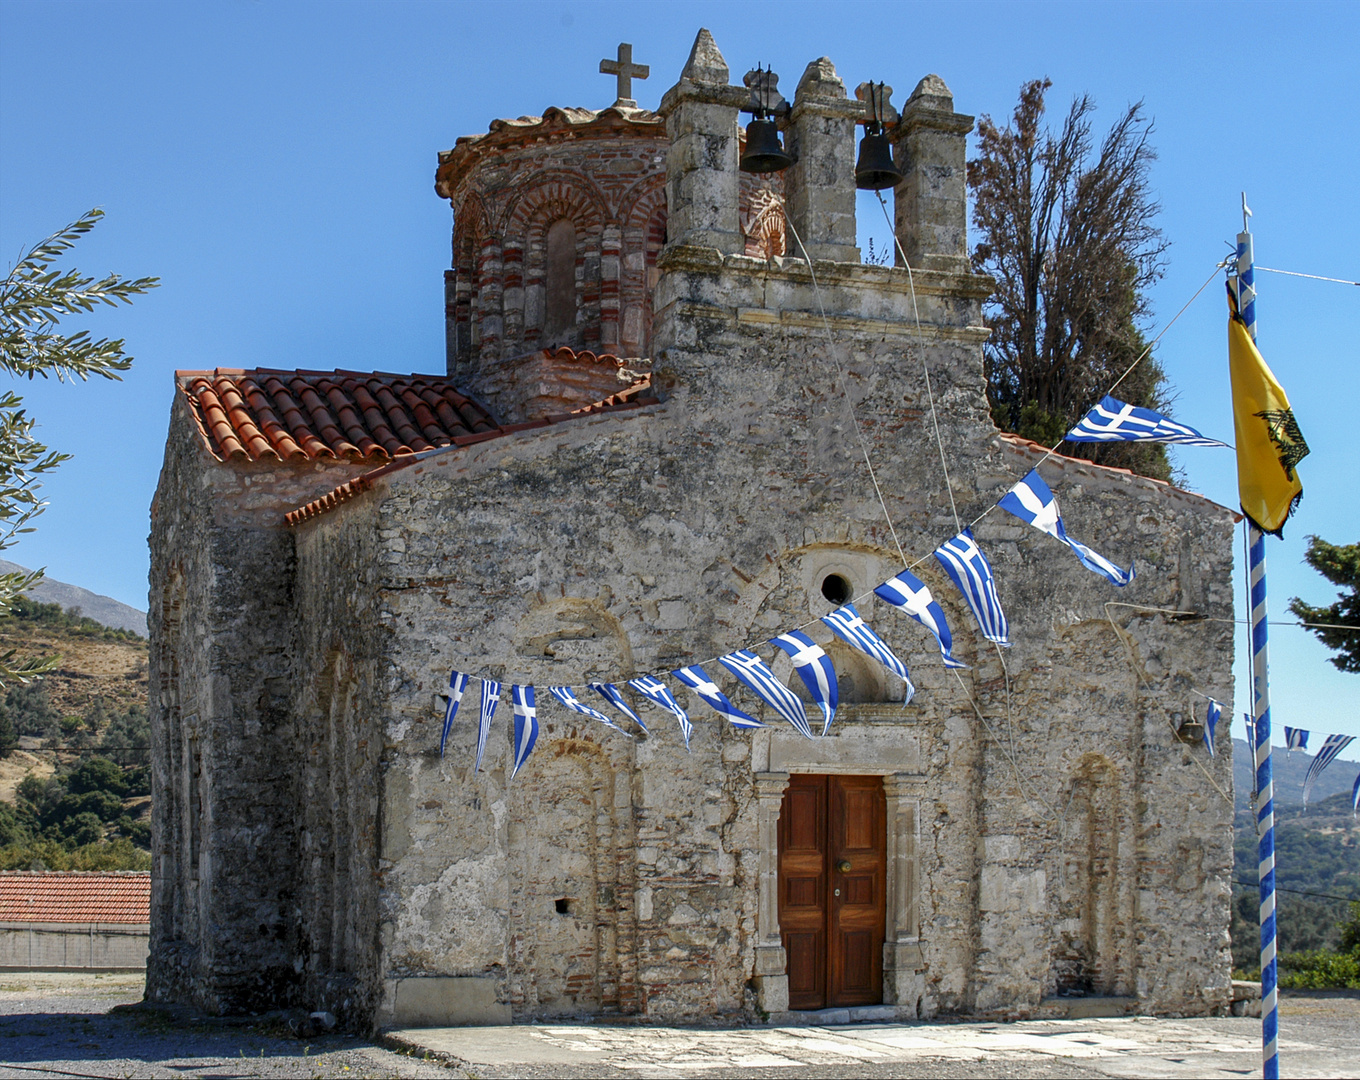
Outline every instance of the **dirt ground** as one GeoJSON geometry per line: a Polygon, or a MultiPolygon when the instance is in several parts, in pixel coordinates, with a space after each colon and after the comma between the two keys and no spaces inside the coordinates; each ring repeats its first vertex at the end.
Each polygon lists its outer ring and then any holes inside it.
{"type": "Polygon", "coordinates": [[[36,754],[22,749],[17,749],[7,758],[0,758],[0,801],[14,802],[17,786],[30,772],[43,779],[49,776],[56,770],[51,753],[36,754]]]}
{"type": "MultiPolygon", "coordinates": [[[[59,716],[82,715],[96,697],[102,697],[110,708],[122,709],[134,704],[146,705],[148,685],[148,643],[137,640],[107,641],[42,629],[27,623],[5,620],[6,630],[0,631],[0,653],[13,648],[19,656],[60,655],[58,668],[41,679],[49,701],[59,716]]],[[[0,758],[0,801],[14,802],[17,785],[31,772],[42,779],[55,772],[56,753],[39,749],[42,739],[27,736],[20,739],[20,747],[7,758],[0,758]]]]}

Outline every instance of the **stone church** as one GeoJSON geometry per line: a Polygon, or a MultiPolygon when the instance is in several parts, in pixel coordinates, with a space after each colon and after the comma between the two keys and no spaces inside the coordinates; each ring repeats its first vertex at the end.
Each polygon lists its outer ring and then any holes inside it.
{"type": "Polygon", "coordinates": [[[1232,512],[1161,482],[1055,455],[1041,465],[1072,534],[1138,574],[1118,590],[1040,532],[998,510],[976,523],[1011,624],[1011,649],[990,644],[929,554],[1044,458],[1043,449],[994,428],[984,394],[982,305],[992,285],[967,260],[964,154],[972,122],[934,74],[883,116],[901,180],[890,193],[898,265],[866,264],[856,244],[855,143],[870,111],[825,57],[808,64],[787,102],[768,73],[738,86],[707,30],[654,113],[635,105],[628,79],[647,74],[621,49],[616,103],[498,121],[439,156],[434,187],[454,215],[444,371],[181,370],[152,518],[153,887],[148,997],[225,1013],[287,1007],[333,1010],[353,1028],[625,1015],[659,1022],[1066,1015],[1074,998],[1113,1012],[1209,1013],[1230,1003],[1231,748],[1212,759],[1195,733],[1203,692],[1230,701],[1232,634],[1231,619],[1232,512]],[[796,691],[802,682],[766,639],[801,625],[825,648],[838,674],[842,707],[826,737],[801,736],[710,659],[750,646],[796,691]],[[545,688],[615,682],[699,663],[762,728],[735,728],[670,679],[695,728],[688,751],[676,720],[632,698],[650,732],[616,730],[560,707],[545,688]],[[916,569],[945,610],[964,670],[946,670],[933,637],[870,590],[923,557],[916,569]],[[766,89],[792,165],[754,176],[738,168],[752,84],[766,89]],[[815,622],[849,598],[908,666],[917,691],[815,622]],[[509,684],[538,685],[539,743],[512,780],[509,684]],[[480,771],[474,771],[480,677],[507,683],[480,771]],[[441,757],[440,737],[451,670],[474,677],[441,757]]]}

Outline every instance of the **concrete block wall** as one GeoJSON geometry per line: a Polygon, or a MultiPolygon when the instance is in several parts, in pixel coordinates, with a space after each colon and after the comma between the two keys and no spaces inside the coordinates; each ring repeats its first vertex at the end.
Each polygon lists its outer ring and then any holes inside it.
{"type": "Polygon", "coordinates": [[[0,923],[0,970],[28,971],[51,970],[112,971],[133,971],[146,969],[149,927],[124,924],[18,923],[0,923]]]}

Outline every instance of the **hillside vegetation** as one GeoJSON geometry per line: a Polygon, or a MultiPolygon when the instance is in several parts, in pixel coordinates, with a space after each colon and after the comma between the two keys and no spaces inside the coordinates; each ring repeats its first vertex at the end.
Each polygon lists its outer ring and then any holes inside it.
{"type": "MultiPolygon", "coordinates": [[[[1360,894],[1360,822],[1352,814],[1350,790],[1357,772],[1356,762],[1338,759],[1320,776],[1308,808],[1302,806],[1302,779],[1312,755],[1279,751],[1273,755],[1274,766],[1277,936],[1282,986],[1360,986],[1360,955],[1355,937],[1360,916],[1360,894]]],[[[1245,742],[1234,739],[1236,798],[1234,826],[1235,863],[1231,930],[1234,969],[1253,978],[1259,967],[1259,904],[1256,817],[1252,808],[1248,751],[1245,742]]]]}
{"type": "Polygon", "coordinates": [[[146,713],[148,642],[131,631],[110,628],[57,605],[19,599],[8,616],[0,616],[0,653],[13,651],[16,656],[59,657],[55,670],[35,682],[0,689],[0,869],[149,869],[150,813],[149,731],[146,713]]]}

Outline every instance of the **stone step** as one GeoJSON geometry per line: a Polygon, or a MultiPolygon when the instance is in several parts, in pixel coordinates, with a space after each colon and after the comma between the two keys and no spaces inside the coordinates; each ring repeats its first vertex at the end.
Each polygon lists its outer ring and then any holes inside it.
{"type": "Polygon", "coordinates": [[[1261,999],[1261,983],[1234,979],[1232,983],[1232,1002],[1230,1010],[1233,1016],[1244,1016],[1260,1018],[1262,1006],[1261,999]]]}
{"type": "MultiPolygon", "coordinates": [[[[834,1026],[858,1023],[891,1023],[907,1018],[900,1015],[897,1007],[890,1005],[872,1005],[868,1006],[791,1011],[771,1015],[770,1023],[779,1026],[834,1026]]],[[[915,1019],[914,1013],[909,1019],[915,1019]]]]}

